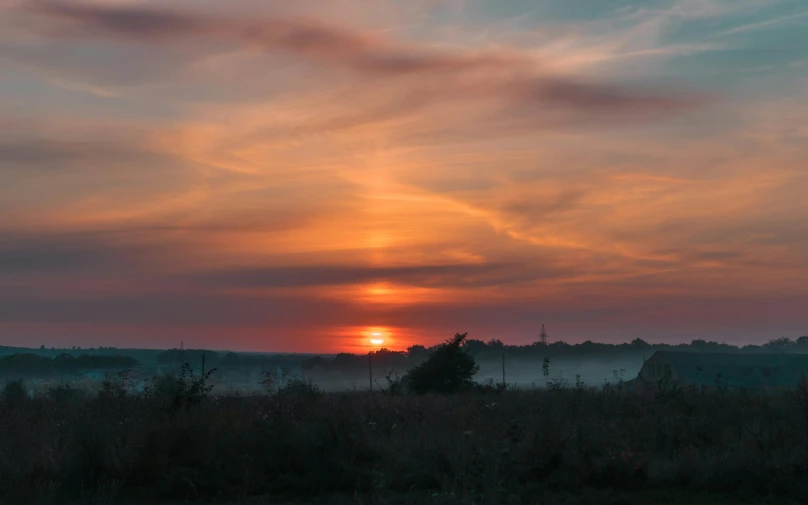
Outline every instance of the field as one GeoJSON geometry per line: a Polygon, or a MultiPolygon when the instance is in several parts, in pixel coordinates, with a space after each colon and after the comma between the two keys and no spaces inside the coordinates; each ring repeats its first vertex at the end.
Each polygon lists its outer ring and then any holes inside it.
{"type": "Polygon", "coordinates": [[[443,396],[392,396],[380,393],[312,394],[306,391],[272,396],[171,398],[118,395],[83,397],[68,390],[31,399],[5,397],[0,412],[0,502],[4,505],[80,503],[97,504],[193,503],[496,504],[566,504],[803,503],[808,501],[808,403],[805,389],[771,395],[725,391],[704,392],[669,390],[640,394],[610,388],[512,391],[443,396]]]}

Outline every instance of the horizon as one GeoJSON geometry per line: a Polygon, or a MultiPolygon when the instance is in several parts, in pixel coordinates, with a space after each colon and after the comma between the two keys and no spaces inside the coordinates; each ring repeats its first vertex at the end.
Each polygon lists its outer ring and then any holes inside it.
{"type": "MultiPolygon", "coordinates": [[[[77,345],[62,347],[48,346],[44,344],[35,347],[0,345],[0,348],[6,347],[36,351],[41,350],[42,346],[47,350],[83,351],[88,350],[112,349],[122,351],[163,351],[184,349],[188,351],[207,351],[220,353],[287,355],[335,356],[340,353],[311,351],[305,352],[271,351],[261,351],[220,348],[176,347],[157,347],[153,348],[135,347],[120,347],[110,346],[88,347],[77,345]]],[[[557,343],[573,346],[585,344],[606,345],[618,346],[623,345],[631,345],[635,339],[643,340],[648,346],[691,346],[697,342],[703,342],[708,344],[729,345],[741,349],[746,346],[762,347],[769,343],[782,339],[787,339],[793,344],[800,338],[808,338],[807,334],[797,337],[786,337],[768,338],[757,343],[735,344],[723,341],[717,341],[706,339],[695,339],[675,342],[669,341],[649,342],[637,337],[631,340],[613,342],[595,341],[589,340],[578,342],[569,342],[562,340],[547,341],[547,346],[557,343]]],[[[383,350],[394,352],[408,352],[407,348],[402,349],[390,348],[383,344],[361,347],[361,352],[352,354],[372,353],[383,350]]],[[[514,344],[494,338],[490,339],[476,338],[470,335],[467,340],[483,342],[487,344],[492,340],[499,340],[505,348],[514,347],[530,347],[539,343],[539,341],[523,344],[514,344]]],[[[443,341],[431,344],[413,343],[409,346],[420,345],[428,349],[445,343],[446,339],[443,341]]],[[[344,352],[351,354],[351,351],[339,351],[344,352]]]]}
{"type": "Polygon", "coordinates": [[[615,343],[640,338],[650,343],[700,339],[743,345],[808,331],[808,63],[808,6],[803,0],[624,0],[613,2],[438,0],[372,3],[350,0],[280,2],[117,0],[0,0],[0,266],[0,345],[56,347],[81,340],[82,347],[171,348],[181,341],[196,348],[232,347],[240,352],[334,353],[438,344],[462,328],[474,329],[469,338],[499,338],[519,346],[535,341],[543,323],[554,340],[615,343]]]}

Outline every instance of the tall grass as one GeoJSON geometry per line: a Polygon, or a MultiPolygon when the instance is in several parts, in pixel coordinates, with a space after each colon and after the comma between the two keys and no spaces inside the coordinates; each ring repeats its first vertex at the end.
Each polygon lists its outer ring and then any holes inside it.
{"type": "Polygon", "coordinates": [[[177,409],[156,397],[105,395],[85,398],[63,393],[3,402],[0,408],[0,502],[6,504],[81,502],[102,504],[137,498],[148,504],[163,499],[227,501],[259,496],[275,499],[307,499],[322,503],[328,495],[379,503],[418,496],[434,499],[451,496],[455,503],[534,503],[547,493],[575,493],[582,488],[634,491],[685,490],[696,492],[741,492],[749,496],[775,496],[784,501],[808,502],[808,394],[804,391],[768,395],[725,391],[628,394],[612,389],[594,391],[582,388],[448,396],[397,396],[361,393],[207,398],[177,409]]]}

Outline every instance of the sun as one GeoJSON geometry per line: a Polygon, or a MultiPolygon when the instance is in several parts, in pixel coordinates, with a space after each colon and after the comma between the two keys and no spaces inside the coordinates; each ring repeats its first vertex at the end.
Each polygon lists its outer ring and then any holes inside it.
{"type": "Polygon", "coordinates": [[[375,332],[371,333],[370,343],[374,345],[382,345],[384,342],[384,338],[382,338],[383,334],[379,332],[375,332]]]}

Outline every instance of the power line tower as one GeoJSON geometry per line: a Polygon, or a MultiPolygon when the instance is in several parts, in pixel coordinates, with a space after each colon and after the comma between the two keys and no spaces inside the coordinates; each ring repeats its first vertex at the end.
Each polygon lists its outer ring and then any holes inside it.
{"type": "Polygon", "coordinates": [[[547,343],[547,335],[544,324],[542,324],[541,331],[539,335],[539,340],[542,345],[546,345],[547,343]]]}

